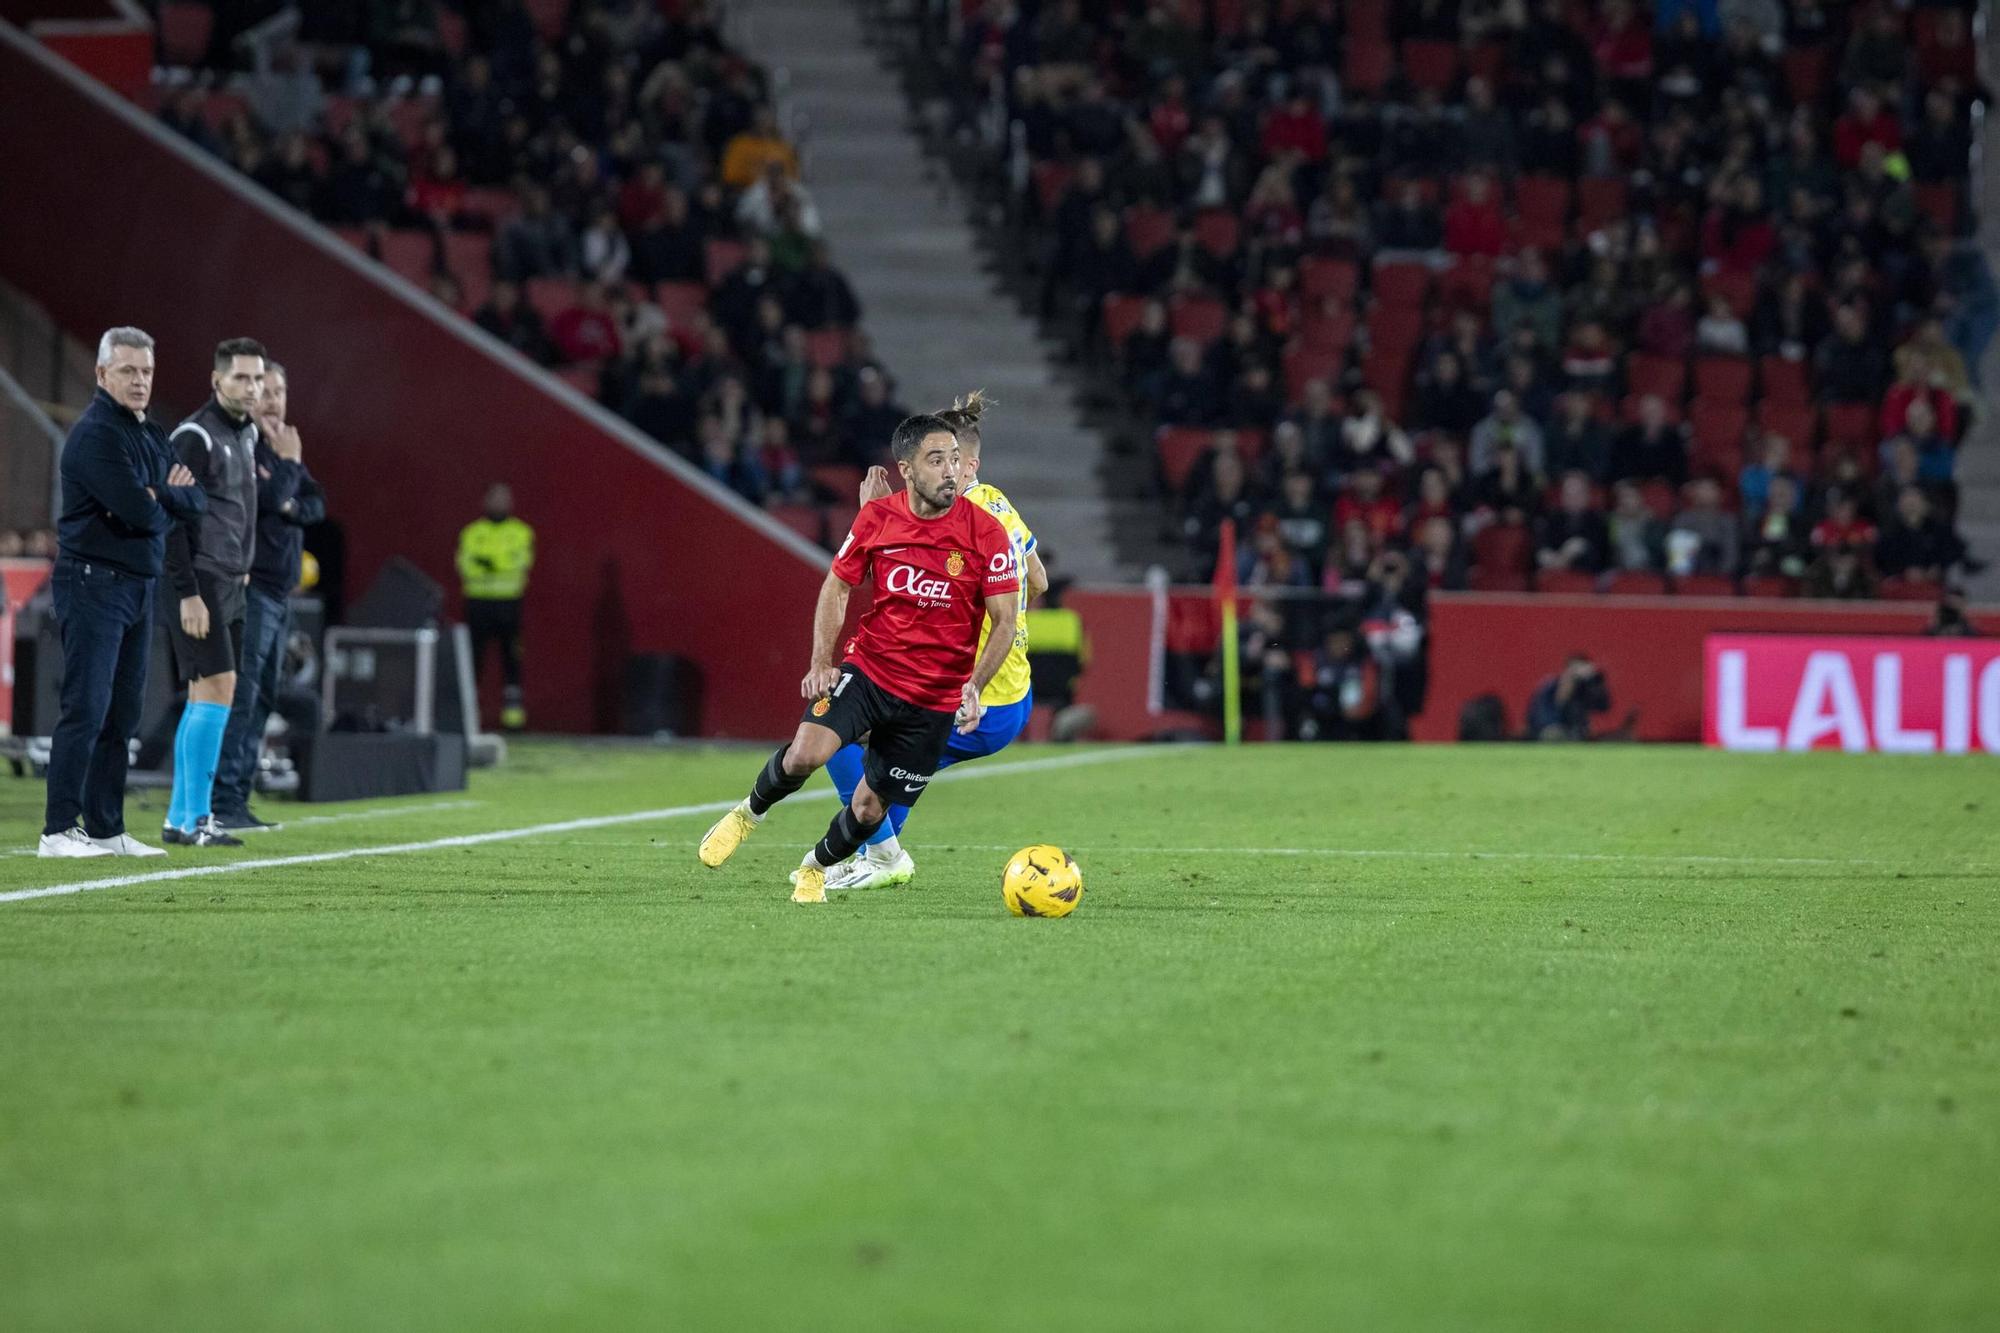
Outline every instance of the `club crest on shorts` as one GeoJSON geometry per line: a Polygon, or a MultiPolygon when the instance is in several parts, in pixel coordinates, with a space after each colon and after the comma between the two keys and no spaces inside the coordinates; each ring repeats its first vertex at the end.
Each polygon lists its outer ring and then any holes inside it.
{"type": "Polygon", "coordinates": [[[830,699],[823,696],[814,702],[810,710],[813,716],[818,717],[825,716],[830,709],[830,699]]]}
{"type": "Polygon", "coordinates": [[[953,550],[948,555],[946,565],[948,574],[953,577],[960,575],[965,567],[965,559],[960,552],[953,550]]]}

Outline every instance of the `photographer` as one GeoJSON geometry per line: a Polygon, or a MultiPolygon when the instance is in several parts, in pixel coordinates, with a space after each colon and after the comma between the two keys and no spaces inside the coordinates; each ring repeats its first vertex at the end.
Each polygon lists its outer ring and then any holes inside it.
{"type": "Polygon", "coordinates": [[[1542,683],[1531,696],[1527,712],[1527,738],[1540,741],[1582,741],[1591,739],[1590,722],[1592,716],[1610,711],[1611,701],[1607,685],[1599,667],[1585,653],[1572,653],[1561,672],[1542,683]]]}

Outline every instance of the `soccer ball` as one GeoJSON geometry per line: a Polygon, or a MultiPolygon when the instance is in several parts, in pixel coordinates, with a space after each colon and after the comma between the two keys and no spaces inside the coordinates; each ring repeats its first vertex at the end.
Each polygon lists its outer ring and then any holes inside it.
{"type": "Polygon", "coordinates": [[[1059,847],[1040,844],[1024,848],[1010,858],[1003,874],[1002,889],[1004,902],[1013,915],[1031,917],[1063,917],[1072,912],[1080,900],[1083,888],[1080,867],[1059,847]]]}

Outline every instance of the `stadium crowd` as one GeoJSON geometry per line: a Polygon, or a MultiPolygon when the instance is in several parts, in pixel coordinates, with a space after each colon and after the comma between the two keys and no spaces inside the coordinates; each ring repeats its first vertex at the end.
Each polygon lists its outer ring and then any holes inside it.
{"type": "Polygon", "coordinates": [[[1979,405],[1973,375],[2000,313],[1992,275],[1968,236],[1967,179],[1977,82],[1968,3],[1849,3],[1832,0],[1212,0],[1202,3],[967,0],[952,50],[963,126],[1020,202],[1019,223],[1041,242],[1044,308],[1102,360],[1154,442],[1162,491],[1178,509],[1191,577],[1209,577],[1224,518],[1242,530],[1238,576],[1251,588],[1374,587],[1385,552],[1408,559],[1425,587],[1929,597],[1971,557],[1955,532],[1954,456],[1979,405]]]}
{"type": "Polygon", "coordinates": [[[298,31],[253,60],[235,38],[281,7],[274,3],[186,4],[162,6],[162,63],[193,74],[163,87],[158,114],[169,126],[390,266],[814,541],[844,533],[863,468],[886,457],[886,439],[905,412],[860,328],[861,308],[848,281],[832,264],[795,145],[782,133],[766,73],[724,39],[708,0],[581,0],[577,3],[304,3],[298,31]]]}

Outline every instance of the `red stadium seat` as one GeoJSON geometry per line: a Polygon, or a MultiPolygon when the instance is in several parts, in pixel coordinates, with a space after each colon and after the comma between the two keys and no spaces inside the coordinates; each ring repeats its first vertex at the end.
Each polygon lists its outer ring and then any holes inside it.
{"type": "MultiPolygon", "coordinates": [[[[853,504],[857,499],[859,487],[864,477],[864,469],[851,464],[828,463],[815,465],[808,469],[808,476],[816,491],[826,496],[833,502],[853,504]]],[[[844,525],[840,533],[846,533],[844,525]]]]}
{"type": "Polygon", "coordinates": [[[1299,267],[1300,290],[1305,297],[1315,300],[1330,296],[1343,301],[1353,301],[1358,289],[1359,272],[1357,264],[1351,260],[1309,255],[1301,259],[1299,267]]]}
{"type": "Polygon", "coordinates": [[[1671,403],[1679,403],[1684,395],[1687,375],[1685,363],[1677,359],[1642,353],[1633,353],[1626,362],[1627,388],[1634,395],[1657,395],[1671,403]]]}
{"type": "Polygon", "coordinates": [[[595,361],[561,368],[553,372],[585,398],[595,401],[598,397],[601,385],[601,365],[595,361]]]}
{"type": "Polygon", "coordinates": [[[705,266],[707,282],[711,289],[717,287],[746,262],[747,248],[742,242],[720,239],[711,239],[705,245],[705,266]]]}
{"type": "Polygon", "coordinates": [[[445,264],[461,287],[467,311],[477,311],[486,301],[492,283],[492,238],[485,233],[463,232],[447,232],[444,236],[445,264]]]}
{"type": "MultiPolygon", "coordinates": [[[[1639,422],[1642,395],[1635,393],[1626,395],[1619,405],[1618,419],[1627,424],[1639,422]]],[[[1683,420],[1682,405],[1676,400],[1667,398],[1664,402],[1667,422],[1677,424],[1683,420]]]]}
{"type": "Polygon", "coordinates": [[[1515,205],[1517,211],[1523,219],[1551,220],[1560,224],[1567,221],[1574,192],[1569,181],[1561,177],[1541,175],[1527,175],[1514,182],[1515,205]]]}
{"type": "Polygon", "coordinates": [[[1913,187],[1913,198],[1919,212],[1931,219],[1950,236],[1959,233],[1962,216],[1962,195],[1958,181],[1917,182],[1913,187]]]}
{"type": "Polygon", "coordinates": [[[1184,487],[1197,459],[1213,444],[1214,432],[1198,428],[1164,426],[1155,434],[1155,451],[1162,482],[1169,491],[1177,493],[1184,487]]]}
{"type": "Polygon", "coordinates": [[[437,243],[432,232],[400,229],[385,232],[380,236],[381,260],[385,265],[418,287],[427,289],[434,269],[437,243]]]}
{"type": "Polygon", "coordinates": [[[1700,575],[1679,575],[1674,582],[1674,593],[1683,596],[1718,597],[1734,597],[1737,591],[1734,580],[1727,576],[1716,574],[1700,575]]]}
{"type": "Polygon", "coordinates": [[[1667,594],[1666,580],[1662,575],[1648,571],[1619,571],[1608,576],[1601,585],[1601,590],[1611,594],[1638,596],[1657,596],[1667,594]]]}
{"type": "Polygon", "coordinates": [[[1529,531],[1524,527],[1493,523],[1481,529],[1471,540],[1472,558],[1477,570],[1492,574],[1525,575],[1528,569],[1532,543],[1529,531]]]}
{"type": "Polygon", "coordinates": [[[564,278],[533,278],[521,285],[527,302],[546,322],[576,304],[576,285],[572,280],[564,278]]]}
{"type": "Polygon", "coordinates": [[[1670,519],[1677,509],[1678,497],[1676,489],[1670,482],[1656,478],[1641,482],[1641,493],[1648,510],[1656,517],[1664,521],[1670,519]]]}
{"type": "Polygon", "coordinates": [[[1749,400],[1753,374],[1751,362],[1743,358],[1726,356],[1704,356],[1696,359],[1694,376],[1697,401],[1741,405],[1749,400]]]}
{"type": "Polygon", "coordinates": [[[1296,342],[1317,352],[1344,353],[1352,342],[1355,329],[1355,319],[1350,311],[1342,309],[1336,314],[1325,314],[1309,316],[1300,323],[1296,342]]]}
{"type": "Polygon", "coordinates": [[[1577,194],[1580,229],[1585,232],[1596,230],[1613,221],[1623,218],[1628,210],[1628,186],[1622,178],[1608,177],[1586,177],[1577,182],[1577,194]]]}
{"type": "Polygon", "coordinates": [[[1356,36],[1350,33],[1343,61],[1343,87],[1350,91],[1372,95],[1380,92],[1389,81],[1394,71],[1394,50],[1384,38],[1356,36]]]}
{"type": "Polygon", "coordinates": [[[1053,214],[1067,191],[1074,176],[1074,169],[1066,163],[1052,160],[1042,160],[1035,164],[1032,171],[1032,185],[1038,202],[1044,214],[1053,214]]]}
{"type": "Polygon", "coordinates": [[[1822,45],[1785,51],[1782,62],[1785,80],[1791,101],[1796,104],[1811,104],[1819,102],[1825,96],[1830,76],[1830,48],[1822,45]]]}
{"type": "Polygon", "coordinates": [[[1393,420],[1401,420],[1405,415],[1404,406],[1408,394],[1413,358],[1413,349],[1375,347],[1364,358],[1361,368],[1363,383],[1381,396],[1385,413],[1393,420]]]}
{"type": "Polygon", "coordinates": [[[1229,309],[1221,300],[1205,297],[1184,297],[1175,299],[1169,306],[1169,320],[1174,336],[1193,338],[1206,346],[1220,338],[1228,322],[1229,309]]]}
{"type": "Polygon", "coordinates": [[[1458,256],[1439,278],[1440,299],[1454,308],[1472,309],[1484,314],[1490,305],[1492,289],[1495,282],[1495,265],[1493,260],[1484,256],[1458,256]]]}
{"type": "Polygon", "coordinates": [[[1535,588],[1538,592],[1550,594],[1587,594],[1597,591],[1597,577],[1587,572],[1571,570],[1543,570],[1535,575],[1535,588]]]}
{"type": "Polygon", "coordinates": [[[1350,0],[1344,5],[1347,33],[1350,41],[1358,38],[1385,41],[1390,34],[1390,13],[1392,0],[1350,0]]]}
{"type": "Polygon", "coordinates": [[[771,517],[816,545],[821,544],[824,518],[818,507],[812,505],[789,504],[775,506],[767,511],[771,517]]]}
{"type": "Polygon", "coordinates": [[[1497,89],[1505,80],[1509,48],[1505,41],[1489,40],[1474,45],[1466,54],[1466,71],[1468,75],[1482,78],[1497,89]]]}
{"type": "Polygon", "coordinates": [[[1767,432],[1784,437],[1792,446],[1794,459],[1809,457],[1816,442],[1818,418],[1817,410],[1811,406],[1767,399],[1760,402],[1757,411],[1758,424],[1767,432]]]}
{"type": "Polygon", "coordinates": [[[1284,353],[1283,368],[1287,401],[1293,405],[1303,400],[1306,385],[1317,378],[1336,385],[1346,360],[1345,351],[1335,352],[1321,350],[1301,344],[1295,344],[1284,353]]]}
{"type": "Polygon", "coordinates": [[[1733,479],[1742,466],[1741,452],[1749,417],[1748,410],[1739,404],[1715,403],[1697,399],[1688,411],[1691,430],[1691,460],[1698,471],[1704,468],[1721,471],[1722,475],[1733,479]]]}
{"type": "Polygon", "coordinates": [[[1846,448],[1859,450],[1866,456],[1873,456],[1878,424],[1876,407],[1867,403],[1828,404],[1824,413],[1825,444],[1831,450],[1846,448]]]}
{"type": "Polygon", "coordinates": [[[460,210],[468,218],[495,229],[502,223],[516,215],[520,211],[519,199],[511,189],[500,187],[471,187],[466,190],[460,210]]]}
{"type": "Polygon", "coordinates": [[[847,360],[851,344],[849,332],[843,329],[829,328],[808,331],[806,336],[808,361],[814,368],[832,369],[841,365],[847,360]]]}
{"type": "Polygon", "coordinates": [[[1728,301],[1733,311],[1741,318],[1748,319],[1754,310],[1757,294],[1757,281],[1755,275],[1725,271],[1717,271],[1703,276],[1701,285],[1704,297],[1721,295],[1728,301]]]}
{"type": "Polygon", "coordinates": [[[1414,88],[1435,90],[1441,94],[1448,93],[1457,82],[1459,74],[1460,53],[1457,43],[1445,40],[1409,39],[1401,43],[1401,56],[1405,77],[1414,88]]]}
{"type": "Polygon", "coordinates": [[[1421,308],[1400,303],[1377,305],[1369,314],[1367,323],[1371,350],[1375,352],[1393,351],[1406,357],[1421,342],[1425,331],[1425,315],[1421,308]]]}
{"type": "Polygon", "coordinates": [[[1806,362],[1778,356],[1766,356],[1760,359],[1758,367],[1760,401],[1804,405],[1810,402],[1810,373],[1806,362]]]}
{"type": "MultiPolygon", "coordinates": [[[[820,544],[830,549],[836,548],[850,532],[859,511],[858,506],[850,501],[836,501],[825,506],[825,535],[820,544]]],[[[848,494],[854,494],[851,488],[848,494]]]]}
{"type": "Polygon", "coordinates": [[[1175,223],[1172,215],[1164,210],[1149,206],[1134,206],[1126,211],[1124,221],[1127,242],[1136,258],[1144,260],[1175,241],[1175,223]]]}
{"type": "Polygon", "coordinates": [[[1105,339],[1113,349],[1121,349],[1129,335],[1140,325],[1148,297],[1118,293],[1108,293],[1104,298],[1102,325],[1105,339]]]}
{"type": "Polygon", "coordinates": [[[440,42],[446,54],[454,58],[461,57],[466,49],[469,32],[467,21],[462,15],[447,8],[440,7],[437,12],[437,31],[440,42]]]}
{"type": "Polygon", "coordinates": [[[1519,593],[1529,591],[1529,580],[1526,571],[1514,571],[1490,570],[1482,566],[1469,571],[1467,578],[1468,589],[1477,592],[1506,593],[1519,593]]]}
{"type": "Polygon", "coordinates": [[[527,0],[527,8],[541,37],[552,45],[560,41],[569,17],[570,0],[527,0]]]}
{"type": "Polygon", "coordinates": [[[1193,229],[1197,243],[1210,254],[1220,258],[1226,258],[1235,254],[1240,244],[1240,223],[1235,213],[1222,209],[1206,209],[1197,214],[1194,220],[1193,229]]]}
{"type": "Polygon", "coordinates": [[[1793,598],[1798,596],[1800,591],[1798,579],[1773,574],[1745,577],[1742,589],[1743,595],[1749,597],[1774,598],[1793,598]]]}
{"type": "Polygon", "coordinates": [[[1421,309],[1428,296],[1432,275],[1428,266],[1420,263],[1398,262],[1374,265],[1371,272],[1370,288],[1372,297],[1377,303],[1421,309]]]}
{"type": "Polygon", "coordinates": [[[708,291],[702,284],[690,282],[662,282],[654,289],[653,299],[675,328],[685,328],[695,323],[696,317],[707,309],[708,291]]]}
{"type": "Polygon", "coordinates": [[[213,12],[207,3],[183,3],[178,0],[164,0],[159,9],[158,43],[162,62],[167,65],[197,66],[203,63],[210,42],[213,26],[213,12]]]}

